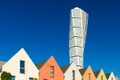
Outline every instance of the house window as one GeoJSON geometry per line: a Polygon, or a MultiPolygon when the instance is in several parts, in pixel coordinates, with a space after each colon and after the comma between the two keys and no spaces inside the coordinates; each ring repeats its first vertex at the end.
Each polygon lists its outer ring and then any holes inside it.
{"type": "Polygon", "coordinates": [[[82,80],[84,80],[83,77],[82,80]]]}
{"type": "Polygon", "coordinates": [[[20,60],[20,73],[25,73],[25,61],[20,60]]]}
{"type": "Polygon", "coordinates": [[[88,75],[88,80],[92,80],[90,79],[91,75],[90,72],[88,75]]]}
{"type": "Polygon", "coordinates": [[[15,76],[10,76],[10,80],[15,80],[15,76]]]}
{"type": "Polygon", "coordinates": [[[75,80],[75,70],[72,70],[72,80],[75,80]]]}
{"type": "Polygon", "coordinates": [[[101,75],[101,80],[103,80],[103,75],[101,75]]]}
{"type": "Polygon", "coordinates": [[[54,66],[50,66],[50,77],[52,77],[53,79],[54,75],[54,66]]]}
{"type": "Polygon", "coordinates": [[[29,80],[33,80],[33,78],[29,78],[29,80]]]}
{"type": "Polygon", "coordinates": [[[113,80],[113,77],[110,79],[113,80]]]}

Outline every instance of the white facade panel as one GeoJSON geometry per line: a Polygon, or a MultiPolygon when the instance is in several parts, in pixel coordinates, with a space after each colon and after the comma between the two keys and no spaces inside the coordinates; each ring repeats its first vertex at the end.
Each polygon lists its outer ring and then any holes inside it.
{"type": "Polygon", "coordinates": [[[74,37],[75,36],[83,37],[83,29],[81,28],[72,28],[70,31],[70,38],[74,37]]]}
{"type": "Polygon", "coordinates": [[[70,42],[69,46],[70,44],[70,48],[74,46],[78,46],[79,44],[79,47],[83,47],[84,40],[82,39],[84,38],[75,37],[73,38],[71,38],[70,42]]]}
{"type": "Polygon", "coordinates": [[[72,21],[72,26],[75,27],[73,26],[77,27],[81,27],[81,19],[79,18],[73,18],[72,21]]]}
{"type": "Polygon", "coordinates": [[[71,10],[71,17],[81,17],[81,10],[79,8],[75,8],[71,10]]]}
{"type": "Polygon", "coordinates": [[[76,56],[81,56],[82,58],[83,54],[83,48],[78,47],[74,47],[70,49],[70,55],[71,57],[76,56]]]}

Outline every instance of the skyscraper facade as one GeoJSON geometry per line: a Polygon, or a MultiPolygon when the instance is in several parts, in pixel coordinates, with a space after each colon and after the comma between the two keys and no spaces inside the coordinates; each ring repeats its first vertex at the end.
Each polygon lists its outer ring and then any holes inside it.
{"type": "Polygon", "coordinates": [[[69,39],[69,49],[70,59],[70,63],[74,62],[78,68],[79,69],[83,68],[84,53],[85,42],[86,40],[87,29],[88,15],[85,11],[77,7],[71,10],[70,22],[70,26],[69,39]]]}

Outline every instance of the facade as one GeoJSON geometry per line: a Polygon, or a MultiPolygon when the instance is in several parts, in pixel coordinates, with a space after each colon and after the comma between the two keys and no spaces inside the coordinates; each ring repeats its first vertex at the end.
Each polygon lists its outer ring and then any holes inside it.
{"type": "Polygon", "coordinates": [[[50,59],[44,62],[40,63],[36,65],[39,71],[39,80],[64,80],[64,75],[61,69],[57,63],[53,56],[51,57],[50,58],[50,59]]]}
{"type": "Polygon", "coordinates": [[[78,69],[74,63],[68,65],[61,67],[61,68],[64,74],[64,80],[81,80],[82,78],[82,77],[78,69]]]}
{"type": "Polygon", "coordinates": [[[79,70],[82,76],[82,79],[80,80],[96,80],[96,78],[93,71],[92,72],[92,68],[89,66],[88,68],[84,68],[79,70]]]}
{"type": "Polygon", "coordinates": [[[36,66],[34,64],[30,58],[27,54],[25,50],[23,48],[17,52],[13,57],[2,66],[2,72],[5,71],[11,73],[12,76],[11,76],[10,80],[33,80],[35,78],[39,79],[38,78],[38,70],[36,66]]]}
{"type": "Polygon", "coordinates": [[[96,80],[107,80],[106,76],[102,68],[100,71],[98,71],[94,72],[95,76],[96,76],[96,80]]]}
{"type": "Polygon", "coordinates": [[[113,72],[106,74],[106,76],[107,80],[117,80],[113,72]]]}
{"type": "Polygon", "coordinates": [[[70,59],[70,63],[74,62],[78,68],[79,69],[83,68],[83,63],[84,57],[83,59],[84,54],[84,50],[86,37],[87,31],[87,24],[88,16],[86,12],[81,9],[77,7],[71,10],[70,24],[70,28],[69,41],[69,47],[70,59]]]}

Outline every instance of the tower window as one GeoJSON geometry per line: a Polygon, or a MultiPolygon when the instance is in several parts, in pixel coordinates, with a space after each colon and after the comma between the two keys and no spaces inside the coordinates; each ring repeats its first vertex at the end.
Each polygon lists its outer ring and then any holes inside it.
{"type": "Polygon", "coordinates": [[[20,73],[25,73],[25,61],[20,60],[20,73]]]}
{"type": "Polygon", "coordinates": [[[75,80],[75,70],[72,70],[72,80],[75,80]]]}
{"type": "Polygon", "coordinates": [[[50,66],[50,77],[52,77],[53,79],[54,75],[54,66],[50,66]]]}

